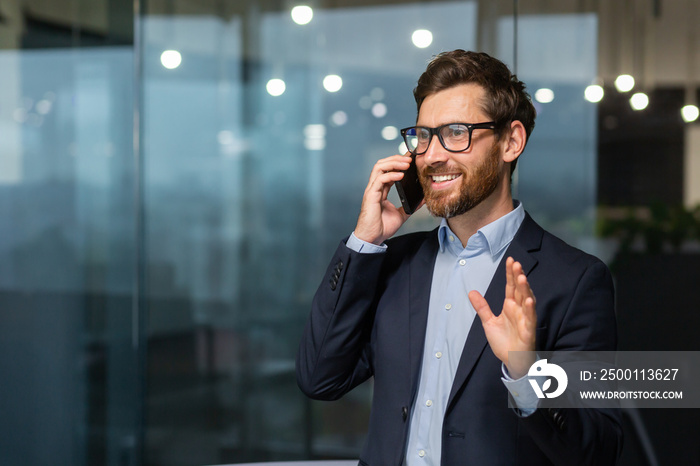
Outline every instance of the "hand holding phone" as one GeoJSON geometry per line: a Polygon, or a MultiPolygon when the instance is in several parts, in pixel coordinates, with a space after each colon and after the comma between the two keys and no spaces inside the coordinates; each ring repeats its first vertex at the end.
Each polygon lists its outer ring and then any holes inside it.
{"type": "Polygon", "coordinates": [[[401,226],[408,220],[409,214],[402,208],[396,206],[387,198],[392,185],[397,185],[405,176],[404,171],[411,170],[411,156],[407,155],[394,155],[378,161],[373,168],[364,194],[360,212],[354,233],[356,237],[364,241],[375,244],[381,244],[396,233],[401,226]]]}
{"type": "Polygon", "coordinates": [[[419,207],[424,197],[423,189],[418,178],[417,165],[416,167],[415,157],[412,157],[410,167],[404,171],[404,177],[397,183],[395,185],[405,213],[409,215],[413,214],[419,207]]]}

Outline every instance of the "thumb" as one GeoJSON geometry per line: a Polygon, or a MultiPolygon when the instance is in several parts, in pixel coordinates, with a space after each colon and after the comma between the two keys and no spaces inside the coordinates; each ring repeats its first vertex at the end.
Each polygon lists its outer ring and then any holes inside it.
{"type": "Polygon", "coordinates": [[[471,303],[482,322],[484,324],[494,317],[494,315],[489,307],[488,303],[482,295],[478,291],[474,290],[469,292],[468,296],[471,303]]]}

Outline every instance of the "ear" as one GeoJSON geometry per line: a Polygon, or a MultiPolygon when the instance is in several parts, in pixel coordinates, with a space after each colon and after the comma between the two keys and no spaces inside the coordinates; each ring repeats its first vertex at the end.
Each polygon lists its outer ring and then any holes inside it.
{"type": "Polygon", "coordinates": [[[503,162],[512,162],[516,160],[524,150],[527,140],[527,134],[523,124],[520,121],[516,120],[511,122],[510,129],[505,134],[503,144],[504,142],[503,162]]]}

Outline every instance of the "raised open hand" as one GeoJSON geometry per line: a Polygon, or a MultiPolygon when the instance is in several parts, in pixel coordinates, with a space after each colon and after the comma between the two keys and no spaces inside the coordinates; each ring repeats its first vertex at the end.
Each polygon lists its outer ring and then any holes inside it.
{"type": "Polygon", "coordinates": [[[516,262],[511,256],[506,259],[506,278],[505,297],[502,311],[498,316],[494,315],[484,297],[478,291],[470,291],[469,299],[480,318],[488,341],[494,353],[506,366],[511,377],[518,379],[526,374],[530,366],[535,360],[534,355],[530,358],[519,358],[513,361],[509,360],[509,351],[535,351],[535,332],[537,319],[535,306],[536,301],[520,263],[516,262]]]}

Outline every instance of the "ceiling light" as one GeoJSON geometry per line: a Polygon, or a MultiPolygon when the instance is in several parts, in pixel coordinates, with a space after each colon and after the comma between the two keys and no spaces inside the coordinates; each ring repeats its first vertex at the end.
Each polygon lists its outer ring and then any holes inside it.
{"type": "Polygon", "coordinates": [[[551,89],[545,88],[539,88],[535,93],[535,98],[538,102],[543,103],[551,103],[554,99],[554,93],[551,89]]]}
{"type": "Polygon", "coordinates": [[[346,112],[340,110],[335,112],[331,115],[331,122],[336,126],[342,126],[347,123],[348,119],[348,116],[346,112]]]}
{"type": "Polygon", "coordinates": [[[294,22],[299,25],[303,25],[307,24],[312,20],[313,16],[313,10],[311,7],[304,5],[300,5],[294,7],[291,11],[291,16],[294,22]]]}
{"type": "Polygon", "coordinates": [[[648,107],[649,101],[648,96],[644,93],[635,93],[630,99],[630,104],[633,109],[638,111],[643,110],[648,107]]]}
{"type": "Polygon", "coordinates": [[[616,88],[620,92],[627,92],[634,88],[635,80],[633,76],[626,74],[622,74],[617,77],[614,83],[616,88]]]}
{"type": "Polygon", "coordinates": [[[693,122],[697,120],[700,115],[700,109],[695,105],[689,104],[691,105],[686,105],[681,109],[681,113],[683,120],[687,123],[693,122]]]}
{"type": "Polygon", "coordinates": [[[431,31],[424,29],[420,29],[413,32],[412,37],[412,41],[415,46],[419,48],[425,48],[432,44],[433,38],[431,31]]]}
{"type": "Polygon", "coordinates": [[[595,84],[587,86],[584,92],[584,96],[587,101],[594,103],[600,102],[604,96],[604,90],[602,86],[595,84]]]}
{"type": "Polygon", "coordinates": [[[161,63],[166,69],[173,69],[178,68],[182,61],[182,57],[180,53],[176,50],[167,50],[162,53],[160,57],[161,63]]]}
{"type": "Polygon", "coordinates": [[[342,87],[343,83],[341,77],[337,75],[327,75],[323,80],[323,87],[329,92],[335,92],[339,91],[342,87]]]}
{"type": "Polygon", "coordinates": [[[388,141],[394,140],[399,137],[399,130],[394,126],[386,126],[381,130],[381,134],[382,138],[388,141]]]}
{"type": "Polygon", "coordinates": [[[270,79],[267,83],[266,88],[267,92],[272,96],[280,96],[285,92],[286,88],[286,83],[281,79],[276,78],[270,79]]]}
{"type": "Polygon", "coordinates": [[[380,102],[373,105],[371,111],[372,115],[377,118],[381,118],[385,116],[387,113],[387,107],[384,103],[380,102]]]}

